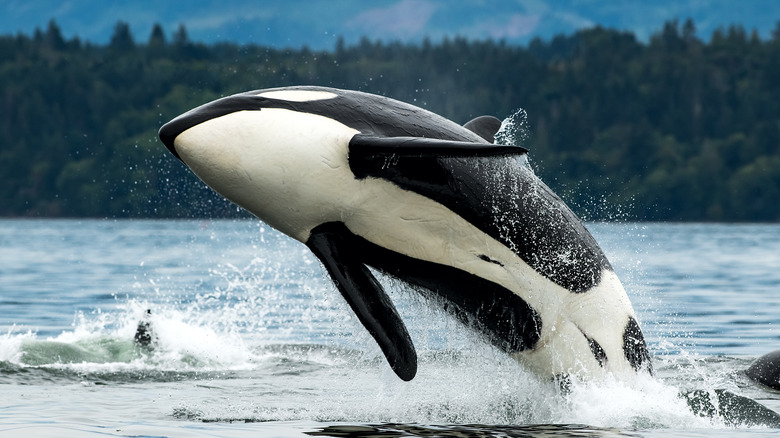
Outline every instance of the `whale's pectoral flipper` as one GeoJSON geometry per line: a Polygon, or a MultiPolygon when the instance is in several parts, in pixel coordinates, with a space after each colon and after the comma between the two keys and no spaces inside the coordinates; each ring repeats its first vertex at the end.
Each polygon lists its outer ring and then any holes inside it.
{"type": "Polygon", "coordinates": [[[453,181],[449,171],[443,168],[443,160],[453,158],[470,160],[475,158],[490,157],[517,156],[527,154],[527,149],[517,146],[496,145],[488,143],[457,141],[418,137],[382,137],[360,134],[355,134],[349,142],[349,166],[356,178],[377,177],[391,181],[404,188],[419,192],[420,188],[405,187],[404,183],[415,185],[421,182],[426,186],[447,186],[453,181]]]}
{"type": "Polygon", "coordinates": [[[361,134],[356,134],[349,143],[350,163],[355,156],[361,157],[379,155],[392,155],[425,157],[429,156],[440,157],[485,156],[500,155],[509,155],[526,154],[528,150],[519,146],[498,145],[489,143],[470,142],[418,137],[383,137],[361,134]]]}
{"type": "Polygon", "coordinates": [[[332,222],[323,224],[313,229],[306,244],[324,265],[337,287],[359,319],[379,345],[391,368],[401,379],[408,381],[414,378],[417,370],[417,357],[411,338],[393,304],[379,283],[354,252],[354,245],[349,244],[354,235],[341,223],[332,222]]]}
{"type": "Polygon", "coordinates": [[[463,127],[475,133],[490,143],[494,143],[494,137],[501,127],[502,121],[497,118],[492,116],[484,115],[475,118],[463,125],[463,127]]]}

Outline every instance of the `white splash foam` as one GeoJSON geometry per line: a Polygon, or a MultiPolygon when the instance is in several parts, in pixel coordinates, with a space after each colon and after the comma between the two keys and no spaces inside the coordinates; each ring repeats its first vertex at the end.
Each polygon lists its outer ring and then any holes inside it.
{"type": "Polygon", "coordinates": [[[0,361],[4,361],[12,363],[17,363],[21,360],[22,352],[21,347],[23,343],[26,340],[34,338],[34,334],[30,331],[20,334],[14,334],[15,327],[11,327],[5,335],[0,340],[0,361]]]}
{"type": "Polygon", "coordinates": [[[530,128],[527,113],[524,109],[520,108],[503,120],[498,131],[494,136],[494,143],[503,145],[527,147],[527,143],[530,137],[530,128]]]}

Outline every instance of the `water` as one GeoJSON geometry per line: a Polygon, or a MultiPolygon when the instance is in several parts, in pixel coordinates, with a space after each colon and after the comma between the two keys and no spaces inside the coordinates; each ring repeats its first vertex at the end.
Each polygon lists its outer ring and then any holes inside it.
{"type": "Polygon", "coordinates": [[[780,412],[780,393],[755,385],[740,373],[757,357],[780,347],[780,332],[776,323],[780,308],[780,225],[588,224],[629,291],[652,352],[658,375],[635,382],[607,382],[597,385],[576,385],[569,393],[536,378],[439,311],[388,278],[384,279],[421,356],[418,376],[410,383],[401,382],[386,364],[378,348],[341,299],[308,249],[255,221],[74,221],[0,220],[0,436],[355,436],[761,436],[779,431],[693,415],[679,396],[680,391],[726,389],[780,412]],[[136,326],[147,308],[157,340],[153,350],[142,349],[133,343],[136,326]]]}

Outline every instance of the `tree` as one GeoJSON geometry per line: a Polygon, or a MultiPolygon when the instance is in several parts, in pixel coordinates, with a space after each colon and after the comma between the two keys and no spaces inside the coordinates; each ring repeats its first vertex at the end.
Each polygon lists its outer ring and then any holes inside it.
{"type": "Polygon", "coordinates": [[[166,38],[162,27],[159,23],[155,23],[153,27],[150,35],[148,44],[150,48],[160,48],[166,46],[166,38]]]}
{"type": "Polygon", "coordinates": [[[131,50],[135,47],[135,43],[131,33],[129,25],[127,22],[119,21],[115,26],[113,35],[111,36],[109,47],[117,51],[123,52],[131,50]]]}
{"type": "Polygon", "coordinates": [[[688,18],[683,25],[682,32],[682,37],[685,42],[690,44],[692,42],[696,39],[696,30],[695,25],[692,19],[688,18]]]}
{"type": "Polygon", "coordinates": [[[43,36],[44,44],[48,47],[54,50],[62,50],[66,45],[65,40],[62,35],[61,31],[59,27],[54,20],[51,20],[48,25],[46,33],[43,36]]]}
{"type": "Polygon", "coordinates": [[[173,44],[178,47],[184,47],[190,44],[188,33],[184,24],[180,24],[176,31],[173,35],[173,44]]]}

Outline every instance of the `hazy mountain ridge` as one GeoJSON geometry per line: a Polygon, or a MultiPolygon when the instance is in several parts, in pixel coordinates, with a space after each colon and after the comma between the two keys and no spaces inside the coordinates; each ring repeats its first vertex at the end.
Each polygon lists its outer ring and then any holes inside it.
{"type": "Polygon", "coordinates": [[[452,2],[445,0],[390,0],[366,2],[355,0],[344,0],[337,2],[297,0],[271,0],[260,2],[241,0],[210,1],[197,3],[174,0],[160,3],[147,0],[122,3],[97,1],[7,0],[0,8],[0,34],[31,33],[37,28],[44,29],[50,20],[55,20],[69,38],[77,36],[82,40],[100,44],[108,42],[118,20],[128,22],[136,41],[146,41],[154,24],[159,22],[169,35],[181,24],[185,25],[192,40],[207,43],[222,41],[259,44],[274,47],[333,49],[339,36],[351,45],[364,36],[372,40],[418,42],[427,37],[435,41],[448,37],[461,36],[471,40],[495,39],[514,44],[525,44],[535,37],[549,39],[558,34],[571,34],[577,30],[598,25],[613,29],[630,31],[644,42],[668,20],[693,18],[701,38],[708,39],[715,29],[737,23],[749,31],[756,29],[761,37],[768,38],[780,17],[780,2],[765,0],[742,2],[719,0],[704,2],[694,0],[641,2],[632,0],[604,1],[561,0],[552,5],[536,0],[489,2],[476,0],[452,2]]]}

